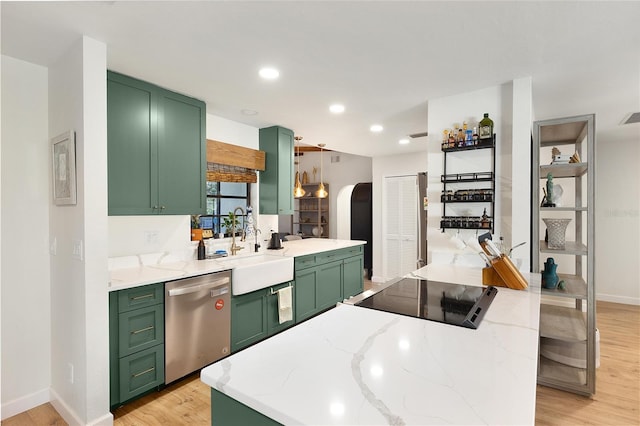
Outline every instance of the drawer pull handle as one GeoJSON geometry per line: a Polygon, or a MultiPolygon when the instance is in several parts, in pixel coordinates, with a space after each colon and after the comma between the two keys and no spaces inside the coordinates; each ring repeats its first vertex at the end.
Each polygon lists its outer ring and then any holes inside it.
{"type": "Polygon", "coordinates": [[[154,328],[154,326],[148,326],[148,327],[141,329],[133,331],[131,331],[132,336],[133,335],[141,333],[147,331],[153,330],[154,328]]]}
{"type": "Polygon", "coordinates": [[[148,294],[142,295],[141,296],[137,296],[130,298],[131,301],[135,301],[151,297],[152,297],[155,295],[152,293],[148,294]]]}
{"type": "Polygon", "coordinates": [[[133,373],[131,377],[134,378],[136,378],[146,374],[154,371],[155,369],[155,367],[152,367],[139,373],[134,374],[133,373]]]}

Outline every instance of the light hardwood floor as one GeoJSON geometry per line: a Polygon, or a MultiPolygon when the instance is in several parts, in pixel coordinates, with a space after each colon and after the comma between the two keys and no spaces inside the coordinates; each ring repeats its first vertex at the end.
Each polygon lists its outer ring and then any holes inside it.
{"type": "MultiPolygon", "coordinates": [[[[603,302],[597,302],[597,321],[600,332],[601,352],[601,366],[597,371],[596,394],[592,399],[541,386],[537,388],[536,425],[640,425],[640,307],[603,302]]],[[[115,426],[176,425],[210,425],[209,398],[209,388],[199,380],[196,373],[158,392],[153,393],[114,411],[115,426]]],[[[2,426],[21,426],[66,425],[49,403],[2,421],[2,426]]]]}

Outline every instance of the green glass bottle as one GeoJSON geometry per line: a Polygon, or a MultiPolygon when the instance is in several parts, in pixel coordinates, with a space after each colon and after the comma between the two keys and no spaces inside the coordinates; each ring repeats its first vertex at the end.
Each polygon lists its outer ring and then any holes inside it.
{"type": "Polygon", "coordinates": [[[493,120],[490,119],[488,113],[484,113],[484,117],[479,123],[479,140],[490,139],[493,137],[493,127],[494,125],[493,120]]]}

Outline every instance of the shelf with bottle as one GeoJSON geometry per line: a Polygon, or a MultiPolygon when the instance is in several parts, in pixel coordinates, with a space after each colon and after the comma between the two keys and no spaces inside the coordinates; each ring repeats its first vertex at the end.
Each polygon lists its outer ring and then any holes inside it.
{"type": "Polygon", "coordinates": [[[493,217],[467,216],[446,216],[441,219],[440,224],[440,229],[485,229],[487,230],[492,229],[493,221],[493,217]]]}
{"type": "Polygon", "coordinates": [[[489,113],[484,113],[482,119],[471,130],[465,120],[461,126],[457,123],[453,124],[453,129],[444,129],[441,147],[442,151],[446,152],[477,149],[487,148],[491,148],[495,146],[495,134],[493,133],[494,127],[493,121],[489,117],[489,113]]]}
{"type": "Polygon", "coordinates": [[[542,294],[550,296],[554,296],[562,298],[577,299],[585,300],[587,297],[587,284],[582,276],[574,274],[557,273],[559,281],[564,281],[564,285],[563,288],[557,287],[553,289],[541,288],[542,294]]]}
{"type": "Polygon", "coordinates": [[[444,203],[449,202],[453,203],[476,202],[489,202],[493,201],[493,189],[489,188],[478,188],[476,189],[460,189],[455,191],[451,190],[443,190],[441,197],[441,202],[444,203]]]}

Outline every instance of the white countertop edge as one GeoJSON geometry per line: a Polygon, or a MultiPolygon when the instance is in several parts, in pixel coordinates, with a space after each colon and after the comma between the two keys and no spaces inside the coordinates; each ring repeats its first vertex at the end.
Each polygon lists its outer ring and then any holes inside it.
{"type": "Polygon", "coordinates": [[[261,255],[296,257],[357,246],[366,244],[366,241],[310,238],[306,239],[283,242],[283,250],[262,250],[257,253],[244,253],[240,255],[216,259],[176,261],[174,257],[170,262],[162,263],[162,256],[157,256],[159,260],[154,264],[142,264],[137,260],[131,263],[139,263],[138,266],[114,269],[109,271],[110,279],[108,285],[109,292],[169,281],[233,269],[231,265],[225,265],[225,261],[233,260],[240,261],[245,258],[261,255]]]}

